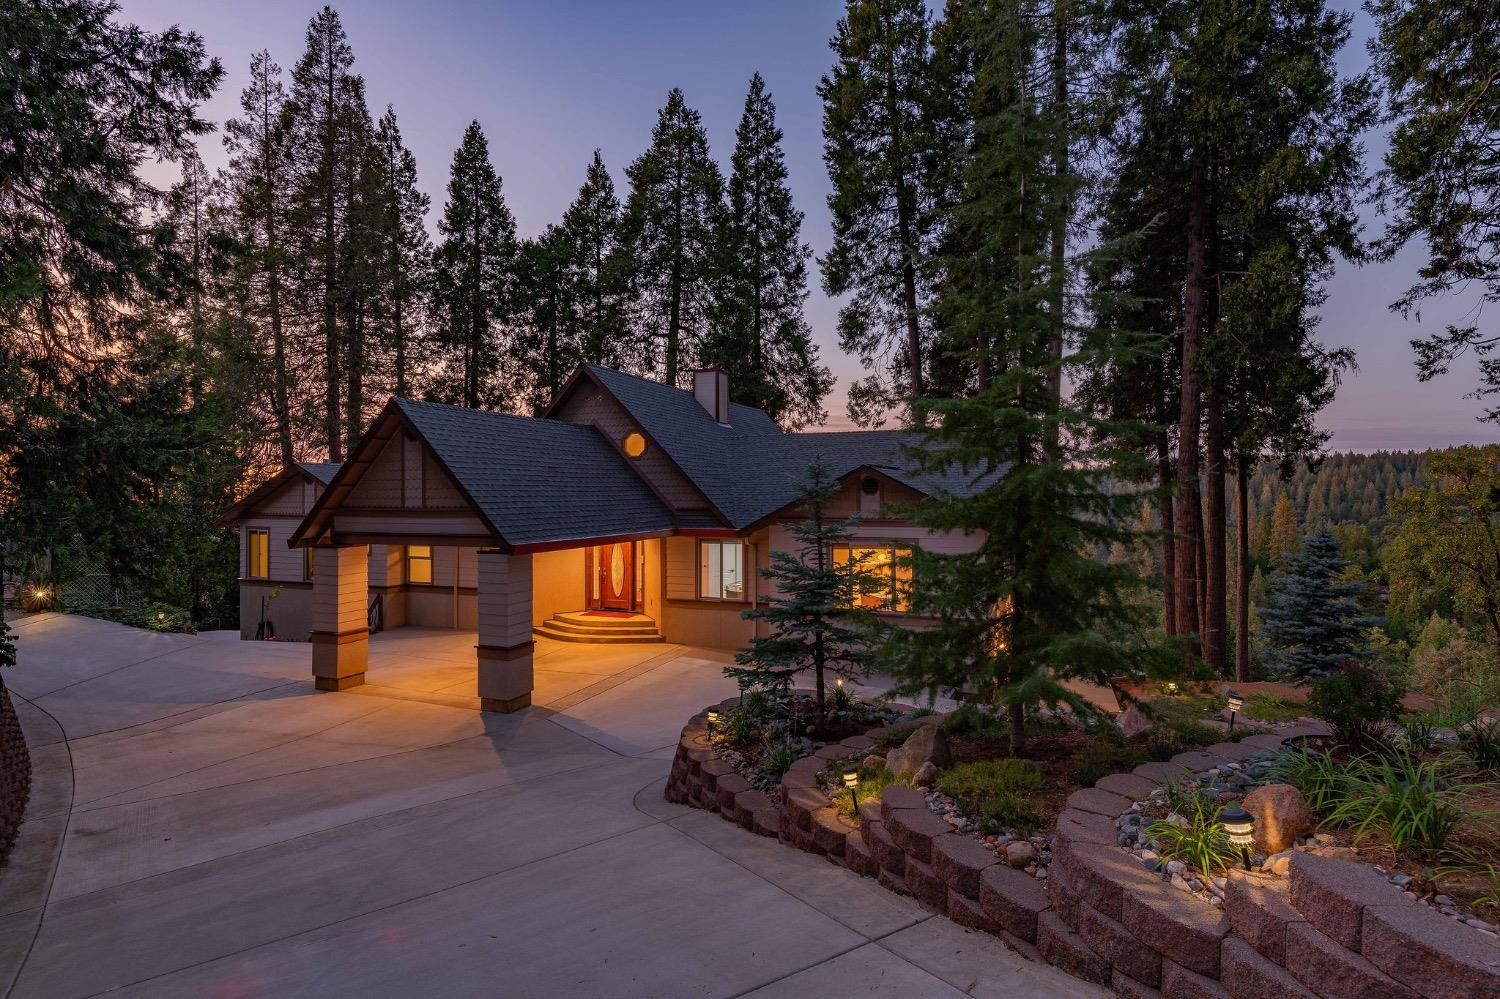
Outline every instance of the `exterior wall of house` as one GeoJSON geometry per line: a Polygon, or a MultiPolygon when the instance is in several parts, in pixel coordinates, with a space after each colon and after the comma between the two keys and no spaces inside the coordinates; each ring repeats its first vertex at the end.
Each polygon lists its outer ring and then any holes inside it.
{"type": "MultiPolygon", "coordinates": [[[[477,590],[478,572],[476,548],[433,545],[432,550],[432,584],[422,584],[407,582],[403,584],[404,624],[422,627],[471,630],[477,626],[477,590]]],[[[403,548],[401,570],[405,572],[403,548]]]]}
{"type": "MultiPolygon", "coordinates": [[[[660,542],[663,549],[663,599],[659,615],[654,615],[663,634],[669,642],[721,649],[734,649],[746,644],[753,633],[753,624],[740,616],[750,605],[762,581],[753,576],[748,580],[749,598],[745,601],[704,600],[700,597],[698,578],[698,539],[693,537],[668,537],[660,542]]],[[[747,560],[752,567],[757,559],[755,539],[751,537],[747,560]]]]}
{"type": "MultiPolygon", "coordinates": [[[[582,382],[553,417],[569,423],[598,426],[619,448],[626,435],[642,430],[621,406],[591,383],[582,382]]],[[[642,476],[664,501],[675,510],[706,510],[708,505],[697,489],[661,450],[648,444],[646,452],[638,458],[631,460],[642,476]]]]}
{"type": "Polygon", "coordinates": [[[585,547],[537,553],[532,556],[532,624],[537,626],[557,613],[581,610],[585,605],[585,547]]]}

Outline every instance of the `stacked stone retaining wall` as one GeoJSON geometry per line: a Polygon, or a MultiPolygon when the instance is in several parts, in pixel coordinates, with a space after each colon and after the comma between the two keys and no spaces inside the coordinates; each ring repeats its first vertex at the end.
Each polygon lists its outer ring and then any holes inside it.
{"type": "MultiPolygon", "coordinates": [[[[1258,750],[1280,745],[1284,736],[1254,736],[1105,778],[1094,787],[1073,793],[1057,820],[1052,863],[1044,880],[1012,868],[972,837],[958,832],[928,808],[924,794],[911,788],[889,787],[880,802],[863,802],[857,824],[841,816],[816,784],[815,775],[834,760],[868,753],[884,727],[824,747],[793,765],[783,778],[780,806],[720,759],[707,740],[707,708],[684,727],[666,787],[667,799],[718,813],[727,820],[826,858],[973,929],[996,935],[1017,951],[1125,996],[1179,999],[1259,999],[1263,997],[1500,999],[1500,947],[1491,938],[1412,901],[1368,866],[1334,858],[1296,853],[1287,878],[1238,871],[1230,874],[1222,910],[1167,884],[1119,845],[1115,819],[1157,785],[1196,768],[1238,761],[1258,750]]],[[[941,715],[904,722],[901,727],[941,723],[941,715]]],[[[733,699],[710,708],[729,710],[738,703],[733,699]]]]}
{"type": "Polygon", "coordinates": [[[14,843],[23,818],[31,787],[31,763],[27,745],[8,691],[0,685],[0,864],[4,863],[14,843]]]}

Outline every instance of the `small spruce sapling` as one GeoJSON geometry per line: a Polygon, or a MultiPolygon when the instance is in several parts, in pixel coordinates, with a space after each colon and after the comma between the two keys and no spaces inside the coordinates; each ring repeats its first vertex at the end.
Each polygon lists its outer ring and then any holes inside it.
{"type": "Polygon", "coordinates": [[[774,586],[761,605],[744,612],[745,619],[766,621],[770,634],[752,638],[750,644],[736,653],[736,664],[724,671],[751,688],[787,690],[796,674],[810,670],[814,675],[819,720],[827,716],[827,675],[853,679],[869,675],[883,625],[874,611],[856,601],[857,594],[875,592],[891,585],[890,579],[873,575],[860,558],[835,559],[834,546],[848,542],[859,517],[830,521],[827,508],[840,487],[826,462],[820,458],[812,463],[799,484],[801,517],[784,525],[798,546],[796,552],[774,551],[761,575],[774,586]]]}

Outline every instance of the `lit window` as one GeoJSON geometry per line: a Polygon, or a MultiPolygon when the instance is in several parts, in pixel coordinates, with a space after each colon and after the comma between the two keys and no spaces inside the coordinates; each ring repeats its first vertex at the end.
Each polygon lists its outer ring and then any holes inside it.
{"type": "Polygon", "coordinates": [[[646,442],[642,434],[638,432],[633,432],[624,437],[623,448],[626,454],[632,458],[639,458],[646,451],[646,442]]]}
{"type": "Polygon", "coordinates": [[[315,560],[313,548],[304,548],[304,577],[305,581],[313,581],[315,576],[315,560]]]}
{"type": "Polygon", "coordinates": [[[846,565],[852,559],[860,563],[863,573],[871,578],[871,585],[857,589],[854,597],[856,605],[878,610],[905,612],[909,610],[909,598],[912,582],[911,547],[895,542],[868,542],[857,544],[840,544],[833,547],[835,565],[846,565]]]}
{"type": "Polygon", "coordinates": [[[703,599],[742,601],[747,598],[745,563],[746,544],[741,540],[699,540],[699,593],[703,599]]]}
{"type": "Polygon", "coordinates": [[[430,545],[408,545],[406,549],[407,565],[407,581],[411,583],[424,584],[431,584],[433,580],[432,567],[432,550],[430,545]]]}
{"type": "Polygon", "coordinates": [[[248,529],[247,534],[247,575],[252,578],[269,578],[269,536],[268,531],[259,529],[248,529]]]}

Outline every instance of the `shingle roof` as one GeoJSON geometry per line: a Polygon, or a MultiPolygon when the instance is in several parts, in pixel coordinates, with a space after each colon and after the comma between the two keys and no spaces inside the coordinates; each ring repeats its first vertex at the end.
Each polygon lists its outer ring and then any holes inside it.
{"type": "Polygon", "coordinates": [[[591,427],[397,398],[398,407],[509,545],[520,545],[670,530],[674,525],[672,515],[599,432],[591,427]]]}
{"type": "Polygon", "coordinates": [[[975,489],[973,477],[953,468],[938,476],[917,473],[903,448],[913,437],[904,431],[861,431],[787,434],[760,410],[732,403],[730,426],[719,424],[686,390],[594,365],[585,365],[605,389],[619,401],[737,530],[749,526],[797,500],[797,484],[810,464],[821,455],[837,478],[863,466],[874,467],[920,492],[947,491],[962,495],[975,489]]]}
{"type": "Polygon", "coordinates": [[[330,482],[341,467],[341,462],[296,462],[297,466],[326,486],[330,482]]]}

